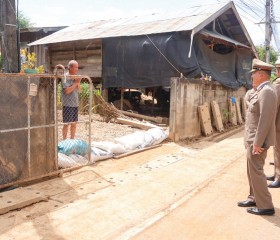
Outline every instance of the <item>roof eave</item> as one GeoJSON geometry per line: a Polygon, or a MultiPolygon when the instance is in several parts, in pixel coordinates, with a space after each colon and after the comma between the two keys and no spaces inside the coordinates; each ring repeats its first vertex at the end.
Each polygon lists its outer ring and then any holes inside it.
{"type": "Polygon", "coordinates": [[[193,29],[193,34],[195,34],[202,30],[205,27],[212,22],[218,17],[228,10],[231,9],[232,9],[243,31],[247,39],[250,44],[255,56],[258,56],[256,49],[250,36],[239,15],[233,2],[232,1],[230,2],[209,17],[204,21],[198,25],[193,29]]]}

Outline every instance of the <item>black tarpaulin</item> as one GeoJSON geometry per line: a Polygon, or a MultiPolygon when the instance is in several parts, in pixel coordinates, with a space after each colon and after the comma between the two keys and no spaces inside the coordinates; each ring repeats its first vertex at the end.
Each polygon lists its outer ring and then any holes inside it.
{"type": "Polygon", "coordinates": [[[231,88],[236,89],[243,85],[249,84],[250,75],[246,74],[248,63],[250,67],[252,56],[252,51],[238,48],[234,48],[230,53],[224,54],[220,54],[209,48],[202,39],[200,35],[196,35],[193,41],[192,49],[190,59],[188,55],[191,45],[190,34],[186,32],[178,32],[176,33],[168,33],[145,36],[123,37],[103,39],[103,82],[104,88],[114,87],[133,88],[140,88],[160,86],[170,86],[170,77],[179,77],[180,73],[189,78],[200,77],[201,72],[210,76],[224,85],[231,88]]]}
{"type": "Polygon", "coordinates": [[[251,85],[249,70],[250,72],[253,55],[251,50],[246,48],[234,48],[228,53],[221,54],[214,51],[210,48],[207,45],[200,37],[197,37],[194,42],[195,55],[196,55],[201,71],[219,82],[223,85],[230,88],[237,89],[242,86],[248,87],[251,85]]]}

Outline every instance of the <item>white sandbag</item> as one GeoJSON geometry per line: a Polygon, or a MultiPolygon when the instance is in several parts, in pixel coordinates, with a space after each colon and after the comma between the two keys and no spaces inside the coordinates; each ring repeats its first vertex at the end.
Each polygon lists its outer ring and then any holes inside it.
{"type": "Polygon", "coordinates": [[[163,129],[159,128],[152,128],[148,130],[147,129],[147,134],[151,135],[153,139],[152,145],[155,145],[160,143],[168,137],[168,135],[163,129]]]}
{"type": "Polygon", "coordinates": [[[143,143],[145,139],[145,132],[141,132],[139,131],[131,134],[120,137],[115,139],[116,142],[122,144],[127,151],[136,150],[134,149],[140,148],[143,143]]]}
{"type": "Polygon", "coordinates": [[[92,142],[91,146],[94,147],[98,148],[112,154],[118,154],[125,153],[126,151],[126,150],[122,144],[120,144],[109,142],[104,141],[102,142],[92,142]]]}
{"type": "Polygon", "coordinates": [[[146,132],[145,133],[144,138],[142,143],[140,147],[141,148],[143,148],[151,146],[155,140],[154,140],[153,136],[146,132]]]}
{"type": "Polygon", "coordinates": [[[113,157],[113,154],[111,153],[109,153],[100,149],[95,147],[91,147],[91,157],[90,161],[93,162],[100,160],[107,159],[113,157]]]}
{"type": "Polygon", "coordinates": [[[84,165],[88,164],[89,160],[88,162],[88,159],[83,156],[76,154],[70,154],[69,157],[73,159],[72,160],[77,164],[75,165],[84,165]]]}
{"type": "Polygon", "coordinates": [[[75,162],[72,158],[62,153],[58,153],[58,166],[61,168],[67,168],[72,167],[80,165],[79,164],[75,162]]]}

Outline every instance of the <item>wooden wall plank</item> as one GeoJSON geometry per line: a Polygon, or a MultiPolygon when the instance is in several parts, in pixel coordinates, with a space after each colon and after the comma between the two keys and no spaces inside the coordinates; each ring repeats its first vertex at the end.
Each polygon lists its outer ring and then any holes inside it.
{"type": "Polygon", "coordinates": [[[73,42],[52,44],[50,48],[51,55],[50,64],[50,71],[52,72],[54,68],[57,64],[61,64],[66,67],[69,61],[73,59],[77,60],[79,64],[79,75],[86,75],[90,77],[97,78],[102,77],[102,48],[101,44],[102,44],[101,40],[85,40],[83,41],[73,42]]]}

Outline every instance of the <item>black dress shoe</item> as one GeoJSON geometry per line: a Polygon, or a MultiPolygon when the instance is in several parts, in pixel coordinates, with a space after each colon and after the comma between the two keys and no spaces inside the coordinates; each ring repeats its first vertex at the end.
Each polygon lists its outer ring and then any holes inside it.
{"type": "Polygon", "coordinates": [[[264,209],[252,208],[248,208],[247,211],[249,213],[257,215],[274,215],[275,213],[275,212],[274,208],[270,209],[264,209]]]}
{"type": "Polygon", "coordinates": [[[280,181],[276,181],[278,180],[274,181],[267,186],[270,188],[279,188],[280,186],[280,181]]]}
{"type": "Polygon", "coordinates": [[[273,165],[274,165],[274,162],[271,162],[268,164],[273,165]]]}
{"type": "Polygon", "coordinates": [[[244,200],[246,201],[241,201],[236,204],[240,207],[249,207],[256,206],[256,203],[252,201],[248,200],[244,200]]]}
{"type": "Polygon", "coordinates": [[[271,176],[266,176],[266,179],[269,181],[274,181],[275,180],[275,176],[273,175],[271,176]]]}

